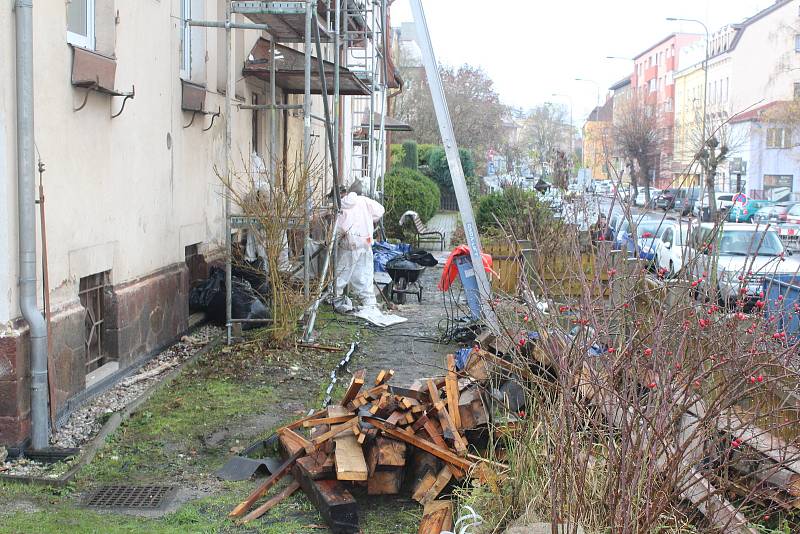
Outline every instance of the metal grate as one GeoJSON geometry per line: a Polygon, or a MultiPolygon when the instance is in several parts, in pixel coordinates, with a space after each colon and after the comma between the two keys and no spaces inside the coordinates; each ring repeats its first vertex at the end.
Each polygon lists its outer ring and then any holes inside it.
{"type": "Polygon", "coordinates": [[[117,508],[144,509],[157,509],[163,506],[174,496],[175,488],[170,486],[130,486],[113,485],[109,486],[103,486],[99,488],[87,498],[85,505],[92,507],[117,508]]]}
{"type": "Polygon", "coordinates": [[[108,283],[110,272],[106,271],[81,278],[79,282],[79,300],[86,311],[85,323],[86,374],[87,374],[106,363],[106,357],[104,343],[104,317],[105,313],[104,298],[104,291],[108,283]]]}

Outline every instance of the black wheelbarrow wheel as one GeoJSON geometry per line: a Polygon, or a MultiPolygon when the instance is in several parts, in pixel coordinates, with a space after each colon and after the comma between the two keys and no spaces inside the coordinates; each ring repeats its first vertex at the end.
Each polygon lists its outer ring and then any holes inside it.
{"type": "Polygon", "coordinates": [[[396,282],[396,286],[399,292],[395,292],[393,287],[393,296],[396,303],[401,304],[405,304],[406,300],[406,294],[405,292],[407,288],[407,278],[400,276],[396,282]]]}

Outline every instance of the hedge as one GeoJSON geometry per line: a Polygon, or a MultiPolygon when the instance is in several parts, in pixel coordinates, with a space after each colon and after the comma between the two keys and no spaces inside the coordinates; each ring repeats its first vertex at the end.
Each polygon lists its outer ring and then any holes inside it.
{"type": "Polygon", "coordinates": [[[398,223],[402,214],[410,209],[417,212],[423,221],[429,220],[438,210],[440,202],[440,192],[436,183],[419,172],[411,169],[400,167],[394,167],[385,177],[385,203],[386,213],[384,217],[384,226],[390,237],[402,237],[402,230],[398,223]]]}
{"type": "Polygon", "coordinates": [[[402,144],[403,154],[402,162],[402,166],[414,170],[418,170],[418,163],[417,142],[413,141],[406,141],[402,144]]]}

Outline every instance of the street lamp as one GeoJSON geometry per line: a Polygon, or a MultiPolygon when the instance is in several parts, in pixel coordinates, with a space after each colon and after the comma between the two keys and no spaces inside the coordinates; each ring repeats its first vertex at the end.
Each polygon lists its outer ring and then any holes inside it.
{"type": "MultiPolygon", "coordinates": [[[[705,54],[703,63],[704,79],[703,96],[704,94],[703,102],[701,147],[705,147],[706,143],[707,102],[708,78],[709,43],[710,39],[708,27],[705,23],[697,19],[673,17],[667,17],[666,20],[669,21],[691,22],[701,25],[704,29],[706,38],[705,43],[705,54]]],[[[714,197],[712,188],[707,184],[709,199],[709,203],[714,203],[714,209],[716,209],[714,197]]]]}
{"type": "Polygon", "coordinates": [[[573,102],[571,96],[566,94],[554,93],[550,96],[557,97],[564,97],[569,101],[570,107],[570,156],[574,158],[574,134],[573,130],[574,126],[573,115],[573,102]]]}
{"type": "Polygon", "coordinates": [[[595,85],[596,89],[596,104],[598,108],[600,105],[600,85],[597,81],[589,79],[579,78],[575,78],[575,81],[578,81],[591,83],[595,85]]]}

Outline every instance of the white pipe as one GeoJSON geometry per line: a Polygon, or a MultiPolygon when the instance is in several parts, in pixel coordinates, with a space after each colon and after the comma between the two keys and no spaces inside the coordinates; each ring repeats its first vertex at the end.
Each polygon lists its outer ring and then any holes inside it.
{"type": "Polygon", "coordinates": [[[23,316],[29,324],[31,369],[31,447],[36,450],[46,448],[49,440],[48,418],[47,363],[47,324],[37,305],[36,290],[36,226],[34,126],[33,59],[33,25],[32,18],[33,0],[15,0],[16,50],[17,165],[18,171],[18,234],[19,256],[19,305],[23,316]]]}

